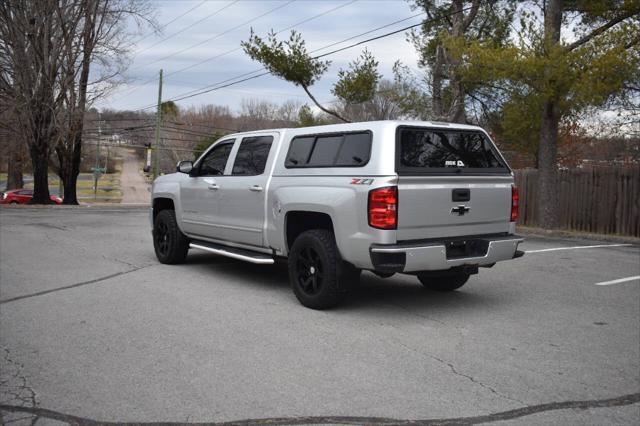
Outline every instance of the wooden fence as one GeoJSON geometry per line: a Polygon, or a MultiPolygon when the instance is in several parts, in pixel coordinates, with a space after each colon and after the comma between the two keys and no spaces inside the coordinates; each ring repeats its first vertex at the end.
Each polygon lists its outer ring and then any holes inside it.
{"type": "MultiPolygon", "coordinates": [[[[597,233],[622,235],[640,237],[640,166],[626,167],[598,167],[583,169],[559,170],[559,183],[558,199],[560,208],[560,226],[565,229],[597,233]]],[[[537,187],[538,171],[534,169],[524,169],[515,171],[520,198],[520,210],[518,225],[537,226],[537,210],[538,204],[537,187]]]]}

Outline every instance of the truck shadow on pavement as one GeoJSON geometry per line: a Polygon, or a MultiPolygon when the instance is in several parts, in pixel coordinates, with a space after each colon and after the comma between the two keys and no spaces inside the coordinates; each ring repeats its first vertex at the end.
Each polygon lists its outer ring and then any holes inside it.
{"type": "MultiPolygon", "coordinates": [[[[505,295],[496,296],[490,292],[474,290],[483,284],[471,281],[460,290],[446,293],[427,290],[413,276],[397,274],[389,278],[381,278],[367,271],[363,271],[359,282],[348,291],[343,302],[330,311],[365,311],[381,304],[391,307],[400,308],[404,311],[424,311],[436,307],[440,310],[453,311],[460,309],[468,310],[477,307],[498,307],[505,303],[505,295]]],[[[230,258],[203,253],[195,253],[189,255],[185,263],[191,266],[199,265],[206,273],[219,278],[234,280],[234,284],[262,290],[268,289],[281,292],[285,296],[291,292],[286,260],[279,260],[273,265],[255,265],[230,258]]]]}

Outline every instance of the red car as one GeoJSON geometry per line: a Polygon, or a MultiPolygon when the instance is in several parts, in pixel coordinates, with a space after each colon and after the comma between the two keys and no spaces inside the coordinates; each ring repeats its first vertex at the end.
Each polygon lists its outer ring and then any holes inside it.
{"type": "MultiPolygon", "coordinates": [[[[17,189],[4,192],[0,198],[0,204],[26,204],[32,199],[33,195],[33,190],[27,189],[17,189]]],[[[62,198],[52,195],[51,194],[50,199],[56,204],[62,204],[62,198]]]]}

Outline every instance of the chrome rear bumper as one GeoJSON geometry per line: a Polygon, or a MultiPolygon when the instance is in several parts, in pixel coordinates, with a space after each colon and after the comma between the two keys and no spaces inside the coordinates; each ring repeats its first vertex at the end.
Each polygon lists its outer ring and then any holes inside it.
{"type": "Polygon", "coordinates": [[[483,266],[491,265],[499,261],[507,260],[522,256],[523,252],[517,250],[518,244],[524,241],[522,237],[515,235],[508,236],[472,236],[448,240],[421,242],[393,245],[372,245],[370,249],[371,260],[376,270],[388,272],[405,272],[409,273],[422,271],[443,270],[466,265],[483,266]],[[466,254],[454,253],[454,245],[456,250],[469,252],[466,254]]]}

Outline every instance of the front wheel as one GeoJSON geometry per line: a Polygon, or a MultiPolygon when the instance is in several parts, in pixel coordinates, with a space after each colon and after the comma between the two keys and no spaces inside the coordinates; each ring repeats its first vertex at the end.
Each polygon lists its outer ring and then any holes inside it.
{"type": "Polygon", "coordinates": [[[463,286],[468,280],[470,276],[469,274],[462,273],[458,274],[442,275],[441,276],[430,274],[419,274],[417,275],[420,282],[428,289],[443,292],[453,291],[463,286]]]}
{"type": "Polygon", "coordinates": [[[297,237],[289,253],[288,266],[290,283],[297,298],[302,305],[314,309],[326,309],[337,305],[342,299],[344,294],[339,288],[340,271],[341,261],[333,233],[327,230],[317,229],[304,232],[297,237]]]}
{"type": "Polygon", "coordinates": [[[189,246],[188,238],[181,232],[177,224],[174,210],[162,210],[157,215],[154,221],[153,238],[155,253],[160,262],[166,264],[175,264],[182,263],[186,258],[189,246]]]}

